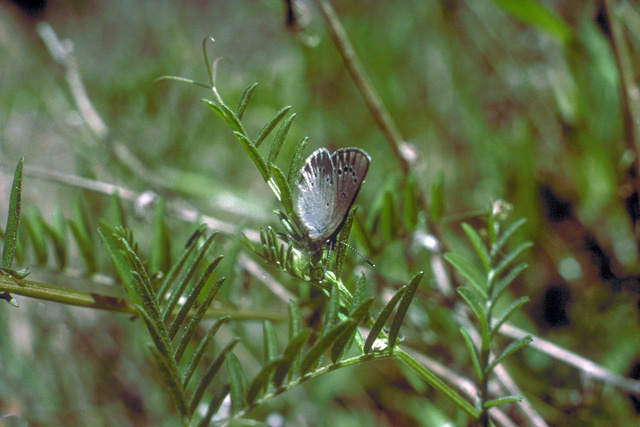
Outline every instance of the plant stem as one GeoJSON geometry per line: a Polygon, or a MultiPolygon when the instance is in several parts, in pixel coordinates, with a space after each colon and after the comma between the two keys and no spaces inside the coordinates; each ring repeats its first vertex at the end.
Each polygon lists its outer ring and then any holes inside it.
{"type": "MultiPolygon", "coordinates": [[[[11,277],[0,275],[0,292],[4,291],[13,294],[75,306],[132,314],[137,314],[137,310],[127,299],[91,292],[86,292],[28,280],[18,280],[11,277]]],[[[209,309],[203,317],[216,318],[229,314],[234,320],[269,320],[273,322],[285,322],[289,316],[285,313],[281,313],[265,311],[222,309],[209,309]]]]}
{"type": "Polygon", "coordinates": [[[410,168],[408,163],[400,149],[402,138],[395,124],[383,103],[373,88],[373,86],[367,74],[349,40],[347,35],[330,3],[326,0],[316,0],[327,27],[330,35],[339,51],[352,78],[356,86],[360,92],[368,108],[381,131],[387,140],[400,164],[404,177],[408,174],[410,168]]]}

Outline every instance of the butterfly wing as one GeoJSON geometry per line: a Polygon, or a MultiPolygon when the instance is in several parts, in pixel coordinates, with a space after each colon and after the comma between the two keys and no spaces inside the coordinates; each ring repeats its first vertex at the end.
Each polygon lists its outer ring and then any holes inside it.
{"type": "Polygon", "coordinates": [[[330,221],[332,231],[330,234],[336,233],[341,227],[360,189],[362,183],[367,173],[370,162],[370,158],[367,153],[360,149],[356,148],[345,148],[337,150],[333,153],[332,158],[336,180],[336,200],[330,221]]]}
{"type": "Polygon", "coordinates": [[[330,155],[326,149],[322,148],[315,151],[306,161],[301,171],[297,186],[295,209],[299,219],[304,233],[310,244],[317,246],[324,243],[339,231],[367,173],[370,161],[369,156],[362,150],[355,148],[340,149],[330,155]]]}
{"type": "Polygon", "coordinates": [[[301,222],[303,232],[311,242],[323,243],[331,233],[329,229],[331,225],[331,220],[336,202],[336,179],[330,153],[324,148],[320,148],[308,157],[300,173],[295,196],[295,207],[296,213],[301,222]]]}

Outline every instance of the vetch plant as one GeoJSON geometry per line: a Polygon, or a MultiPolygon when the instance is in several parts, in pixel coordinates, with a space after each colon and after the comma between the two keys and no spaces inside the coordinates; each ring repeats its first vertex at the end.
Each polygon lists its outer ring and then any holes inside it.
{"type": "Polygon", "coordinates": [[[521,297],[513,301],[508,307],[498,314],[494,312],[497,302],[504,294],[506,289],[527,266],[523,261],[514,265],[521,253],[531,246],[530,242],[523,243],[504,254],[506,242],[525,223],[524,219],[516,221],[503,230],[499,214],[493,213],[488,216],[488,243],[484,241],[477,231],[465,222],[462,226],[482,265],[481,271],[471,262],[462,256],[455,253],[445,253],[445,258],[466,280],[470,286],[458,287],[457,291],[464,301],[476,320],[479,330],[480,342],[474,341],[468,328],[461,327],[460,331],[466,343],[479,387],[479,391],[476,401],[476,408],[480,411],[479,424],[489,425],[488,411],[491,407],[510,402],[521,400],[522,396],[506,396],[491,399],[489,395],[489,380],[495,367],[514,352],[531,342],[532,336],[525,336],[509,344],[496,355],[491,354],[491,345],[497,331],[520,307],[528,301],[528,297],[521,297]]]}

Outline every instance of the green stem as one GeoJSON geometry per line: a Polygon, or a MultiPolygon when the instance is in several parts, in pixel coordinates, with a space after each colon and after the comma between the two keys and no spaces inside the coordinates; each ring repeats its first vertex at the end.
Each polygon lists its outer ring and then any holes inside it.
{"type": "Polygon", "coordinates": [[[302,377],[300,377],[264,396],[250,405],[233,415],[233,417],[227,420],[224,425],[233,425],[234,422],[242,418],[255,407],[259,406],[271,399],[307,381],[320,376],[331,371],[373,360],[398,359],[427,382],[430,385],[448,397],[472,418],[477,419],[480,412],[459,394],[446,384],[434,374],[402,350],[397,349],[391,354],[388,352],[372,353],[347,359],[337,363],[325,366],[302,377]]]}
{"type": "MultiPolygon", "coordinates": [[[[10,277],[0,275],[0,292],[4,291],[12,294],[70,305],[131,314],[137,314],[137,310],[129,300],[122,298],[91,292],[86,292],[28,280],[20,280],[10,277]]],[[[224,315],[229,315],[236,320],[269,320],[273,322],[285,322],[289,316],[285,313],[281,313],[265,311],[222,309],[209,309],[204,316],[208,318],[218,318],[224,315]]]]}
{"type": "Polygon", "coordinates": [[[434,374],[408,354],[401,350],[396,349],[393,354],[409,368],[417,374],[426,382],[441,393],[442,393],[450,399],[460,408],[468,414],[471,418],[476,419],[481,415],[481,412],[472,405],[462,396],[450,387],[434,374]]]}

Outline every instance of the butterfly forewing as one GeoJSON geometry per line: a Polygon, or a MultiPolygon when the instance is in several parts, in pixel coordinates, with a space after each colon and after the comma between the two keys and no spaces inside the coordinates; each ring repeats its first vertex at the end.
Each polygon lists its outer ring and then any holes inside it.
{"type": "Polygon", "coordinates": [[[326,149],[322,148],[315,151],[306,161],[297,184],[297,191],[295,208],[306,236],[311,244],[320,245],[335,235],[339,230],[357,194],[368,169],[370,158],[364,151],[356,148],[347,148],[338,150],[330,156],[326,149]]]}

